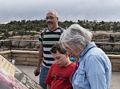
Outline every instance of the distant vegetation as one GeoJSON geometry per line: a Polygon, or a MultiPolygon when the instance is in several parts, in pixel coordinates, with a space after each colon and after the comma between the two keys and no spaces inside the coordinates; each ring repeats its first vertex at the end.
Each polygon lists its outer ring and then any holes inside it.
{"type": "MultiPolygon", "coordinates": [[[[25,35],[33,35],[38,34],[36,33],[41,31],[39,30],[42,30],[47,26],[45,20],[32,20],[34,21],[28,20],[22,20],[20,21],[12,21],[6,24],[0,24],[0,39],[5,39],[11,36],[22,35],[20,36],[25,35]]],[[[78,22],[69,21],[59,22],[59,25],[64,28],[66,28],[70,26],[71,24],[76,23],[80,24],[82,26],[91,30],[92,31],[107,31],[120,32],[120,22],[107,22],[103,21],[99,22],[95,21],[81,20],[76,21],[78,22]]]]}

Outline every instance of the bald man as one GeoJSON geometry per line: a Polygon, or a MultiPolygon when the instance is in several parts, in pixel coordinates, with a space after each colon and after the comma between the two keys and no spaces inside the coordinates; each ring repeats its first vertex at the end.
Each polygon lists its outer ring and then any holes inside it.
{"type": "Polygon", "coordinates": [[[44,88],[42,89],[47,89],[47,87],[45,83],[45,79],[49,69],[52,64],[53,64],[54,60],[50,52],[51,47],[56,43],[58,42],[61,34],[62,34],[63,30],[63,28],[59,27],[58,22],[58,15],[56,11],[51,10],[47,12],[46,17],[46,21],[48,28],[42,31],[41,35],[39,37],[40,44],[39,55],[39,60],[38,65],[34,72],[35,76],[39,75],[39,84],[44,88]]]}

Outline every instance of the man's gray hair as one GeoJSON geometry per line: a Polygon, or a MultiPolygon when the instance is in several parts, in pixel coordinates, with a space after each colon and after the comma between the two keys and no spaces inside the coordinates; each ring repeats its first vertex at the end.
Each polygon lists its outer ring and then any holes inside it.
{"type": "Polygon", "coordinates": [[[52,9],[53,10],[48,10],[47,13],[53,13],[55,17],[56,16],[58,19],[59,17],[58,12],[56,10],[52,9]]]}
{"type": "Polygon", "coordinates": [[[72,44],[77,45],[82,44],[80,45],[86,46],[90,41],[91,43],[92,37],[92,33],[88,30],[82,27],[78,24],[74,24],[72,25],[61,35],[60,39],[60,43],[64,43],[68,42],[72,44]]]}

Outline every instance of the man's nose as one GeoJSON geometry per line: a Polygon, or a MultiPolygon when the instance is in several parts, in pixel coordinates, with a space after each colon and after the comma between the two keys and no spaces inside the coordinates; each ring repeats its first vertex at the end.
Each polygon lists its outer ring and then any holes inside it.
{"type": "Polygon", "coordinates": [[[48,22],[49,22],[52,20],[50,19],[45,20],[48,22]]]}

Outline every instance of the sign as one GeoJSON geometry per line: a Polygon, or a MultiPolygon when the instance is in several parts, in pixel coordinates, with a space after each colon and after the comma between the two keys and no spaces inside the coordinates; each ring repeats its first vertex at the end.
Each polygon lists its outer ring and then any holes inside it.
{"type": "Polygon", "coordinates": [[[38,84],[27,75],[17,68],[11,63],[3,57],[0,55],[0,88],[3,89],[43,89],[38,85],[40,84],[38,84]]]}

